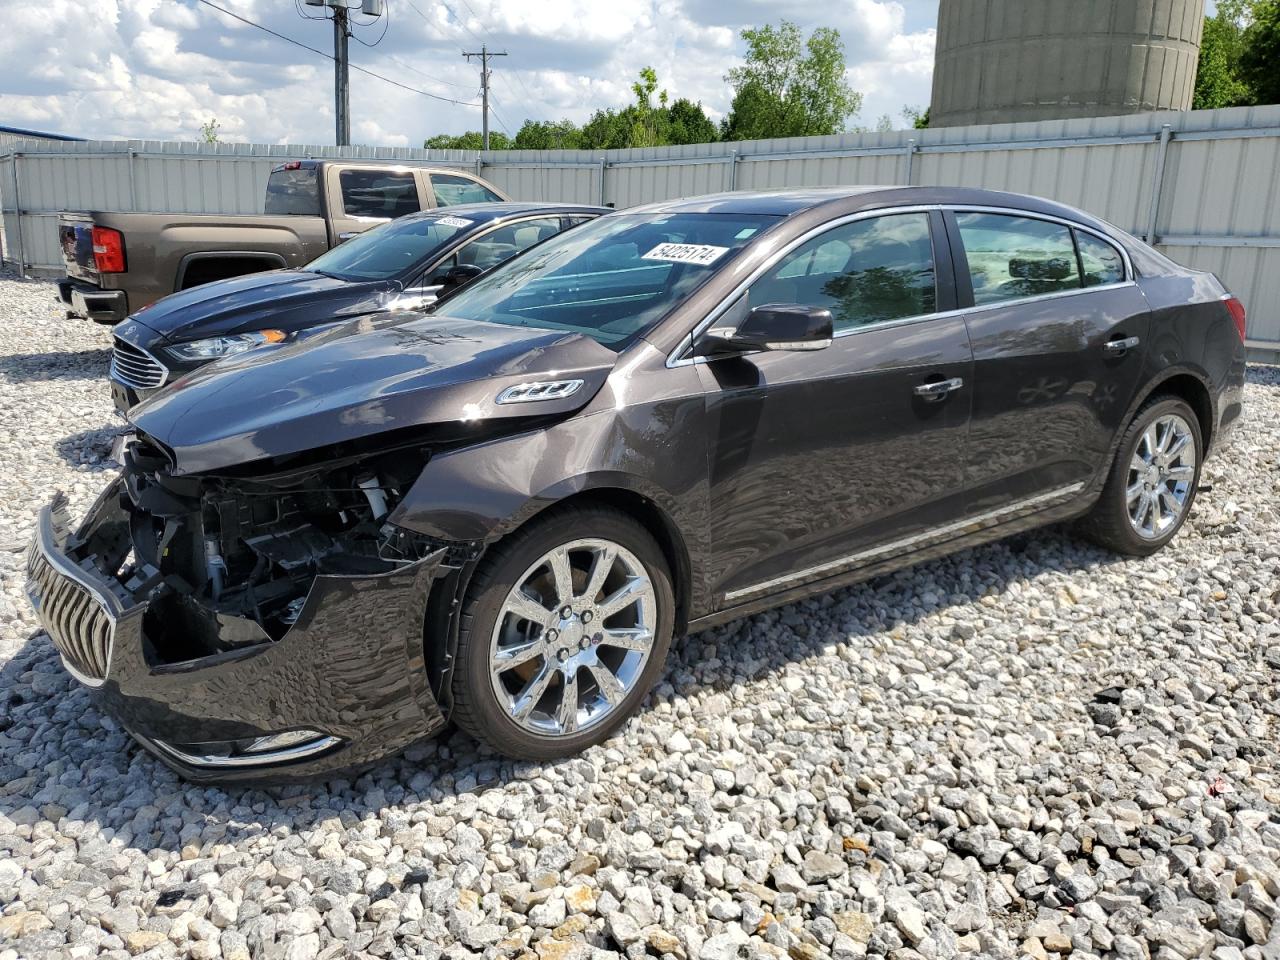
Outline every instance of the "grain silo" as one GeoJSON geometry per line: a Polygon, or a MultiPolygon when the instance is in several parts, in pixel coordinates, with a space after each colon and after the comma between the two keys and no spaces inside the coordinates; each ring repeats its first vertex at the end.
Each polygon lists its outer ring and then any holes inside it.
{"type": "Polygon", "coordinates": [[[1123,114],[1156,110],[1186,110],[1191,106],[1204,18],[1204,0],[940,0],[930,127],[1123,114]]]}

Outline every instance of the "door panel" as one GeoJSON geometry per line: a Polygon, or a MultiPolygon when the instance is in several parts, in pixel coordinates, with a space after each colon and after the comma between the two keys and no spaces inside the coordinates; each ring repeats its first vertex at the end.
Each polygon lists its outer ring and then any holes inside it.
{"type": "MultiPolygon", "coordinates": [[[[967,258],[987,274],[974,285],[986,293],[987,305],[966,314],[974,353],[974,398],[964,483],[972,490],[972,508],[979,512],[1060,490],[1066,495],[1091,481],[1105,466],[1111,442],[1137,389],[1148,326],[1148,304],[1135,284],[1122,282],[1124,265],[1107,259],[1103,247],[1082,246],[1080,259],[1069,246],[1070,271],[1061,269],[1060,235],[1033,251],[1026,246],[997,255],[991,242],[975,257],[972,238],[966,238],[967,258]],[[1137,337],[1131,349],[1117,351],[1106,344],[1137,337]]],[[[958,268],[963,277],[966,258],[962,256],[958,268]]],[[[1057,226],[1069,238],[1072,231],[1057,226]]]]}
{"type": "Polygon", "coordinates": [[[961,484],[971,392],[972,362],[964,319],[955,317],[876,327],[836,339],[827,350],[809,353],[772,353],[716,361],[700,366],[708,392],[708,421],[713,437],[710,496],[713,553],[712,590],[732,593],[857,553],[864,548],[927,531],[930,527],[961,518],[967,510],[961,484]],[[963,387],[935,401],[917,396],[915,387],[942,378],[961,378],[963,387]]]}

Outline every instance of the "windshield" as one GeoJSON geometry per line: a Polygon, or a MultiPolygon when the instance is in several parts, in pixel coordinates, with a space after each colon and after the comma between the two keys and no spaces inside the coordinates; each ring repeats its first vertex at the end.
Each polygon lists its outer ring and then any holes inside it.
{"type": "Polygon", "coordinates": [[[431,217],[415,217],[392,221],[362,233],[340,244],[309,263],[304,270],[353,281],[391,279],[412,268],[426,265],[424,261],[456,237],[472,228],[473,221],[460,217],[442,215],[431,217]]]}
{"type": "Polygon", "coordinates": [[[440,312],[451,317],[578,332],[618,351],[661,318],[723,266],[745,244],[779,219],[770,215],[693,213],[689,214],[611,214],[549,240],[478,279],[441,304],[440,312]]]}

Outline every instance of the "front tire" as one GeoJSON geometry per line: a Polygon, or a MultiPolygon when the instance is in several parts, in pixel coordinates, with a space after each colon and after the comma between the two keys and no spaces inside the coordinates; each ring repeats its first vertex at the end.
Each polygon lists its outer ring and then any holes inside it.
{"type": "Polygon", "coordinates": [[[1203,457],[1203,442],[1198,419],[1188,403],[1176,397],[1157,396],[1142,406],[1123,435],[1103,492],[1091,512],[1080,523],[1081,532],[1096,543],[1120,553],[1135,556],[1148,556],[1162,548],[1178,533],[1190,513],[1198,488],[1203,457]]]}
{"type": "Polygon", "coordinates": [[[501,753],[515,758],[543,760],[573,755],[608,738],[636,710],[660,672],[671,641],[675,604],[669,569],[654,537],[626,514],[607,506],[566,506],[550,510],[492,547],[470,583],[462,612],[452,690],[457,725],[501,753]]]}

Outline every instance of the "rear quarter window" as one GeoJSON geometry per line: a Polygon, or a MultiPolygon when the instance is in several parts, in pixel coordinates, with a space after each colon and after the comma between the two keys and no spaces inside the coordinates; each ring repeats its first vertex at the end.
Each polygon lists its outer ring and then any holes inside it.
{"type": "Polygon", "coordinates": [[[264,213],[269,215],[321,216],[317,168],[311,168],[283,169],[272,170],[268,180],[264,208],[264,213]]]}
{"type": "Polygon", "coordinates": [[[1114,246],[1083,231],[1077,230],[1075,234],[1083,273],[1083,286],[1089,287],[1121,282],[1126,278],[1122,256],[1114,246]]]}

